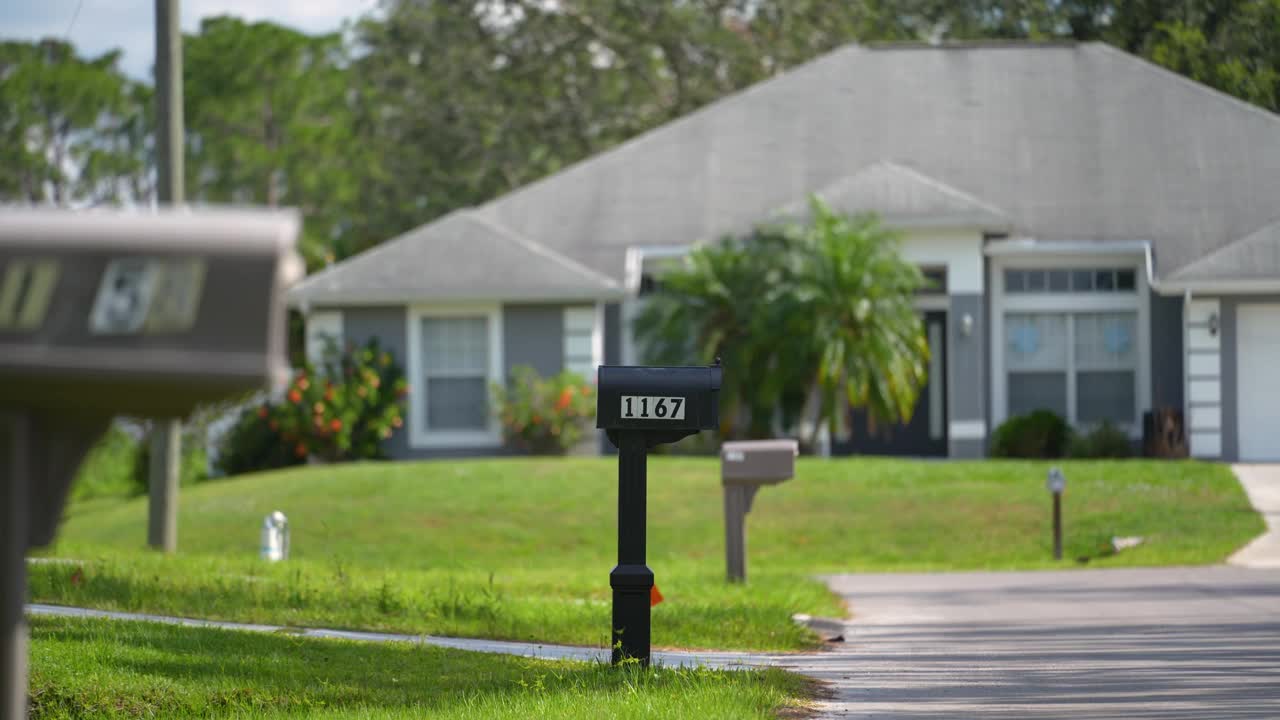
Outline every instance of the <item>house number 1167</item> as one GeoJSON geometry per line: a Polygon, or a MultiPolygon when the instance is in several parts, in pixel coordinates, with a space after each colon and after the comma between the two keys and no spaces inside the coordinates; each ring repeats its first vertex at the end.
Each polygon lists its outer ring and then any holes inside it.
{"type": "Polygon", "coordinates": [[[629,419],[684,420],[685,398],[679,397],[631,396],[622,396],[621,418],[629,419]]]}

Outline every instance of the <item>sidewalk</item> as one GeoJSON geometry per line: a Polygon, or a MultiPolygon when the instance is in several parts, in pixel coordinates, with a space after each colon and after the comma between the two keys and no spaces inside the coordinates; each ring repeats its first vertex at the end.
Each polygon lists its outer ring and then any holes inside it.
{"type": "Polygon", "coordinates": [[[1245,490],[1252,504],[1263,516],[1267,526],[1267,531],[1228,559],[1228,564],[1254,568],[1280,568],[1280,465],[1248,465],[1239,464],[1231,466],[1245,490]]]}

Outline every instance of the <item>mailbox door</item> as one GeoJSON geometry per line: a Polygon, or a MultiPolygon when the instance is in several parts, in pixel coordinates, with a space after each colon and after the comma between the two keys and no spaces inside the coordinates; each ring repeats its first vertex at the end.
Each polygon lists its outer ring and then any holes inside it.
{"type": "Polygon", "coordinates": [[[600,366],[598,379],[597,427],[607,429],[627,429],[663,431],[718,429],[719,389],[722,370],[717,367],[664,367],[600,366]]]}

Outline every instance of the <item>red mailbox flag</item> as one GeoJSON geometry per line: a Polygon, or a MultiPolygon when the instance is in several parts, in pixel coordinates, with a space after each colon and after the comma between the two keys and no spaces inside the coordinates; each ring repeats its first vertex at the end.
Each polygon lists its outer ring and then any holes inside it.
{"type": "Polygon", "coordinates": [[[664,599],[658,588],[655,583],[655,585],[651,587],[650,598],[650,606],[652,607],[662,602],[664,599]]]}

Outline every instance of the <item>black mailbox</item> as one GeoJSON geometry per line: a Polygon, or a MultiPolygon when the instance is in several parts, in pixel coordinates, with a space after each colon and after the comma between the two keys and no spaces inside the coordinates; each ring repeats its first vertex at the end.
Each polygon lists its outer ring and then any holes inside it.
{"type": "Polygon", "coordinates": [[[597,378],[597,427],[605,430],[619,452],[618,561],[609,578],[613,592],[612,633],[614,664],[631,657],[647,665],[650,657],[650,608],[654,577],[646,562],[646,519],[647,451],[658,444],[674,442],[705,429],[717,429],[719,421],[719,394],[723,372],[718,360],[715,366],[688,367],[600,366],[597,378]]]}
{"type": "Polygon", "coordinates": [[[597,427],[609,431],[610,440],[618,445],[616,430],[647,430],[651,444],[673,442],[702,430],[719,428],[719,391],[722,379],[722,367],[696,367],[600,366],[598,373],[597,427]]]}

